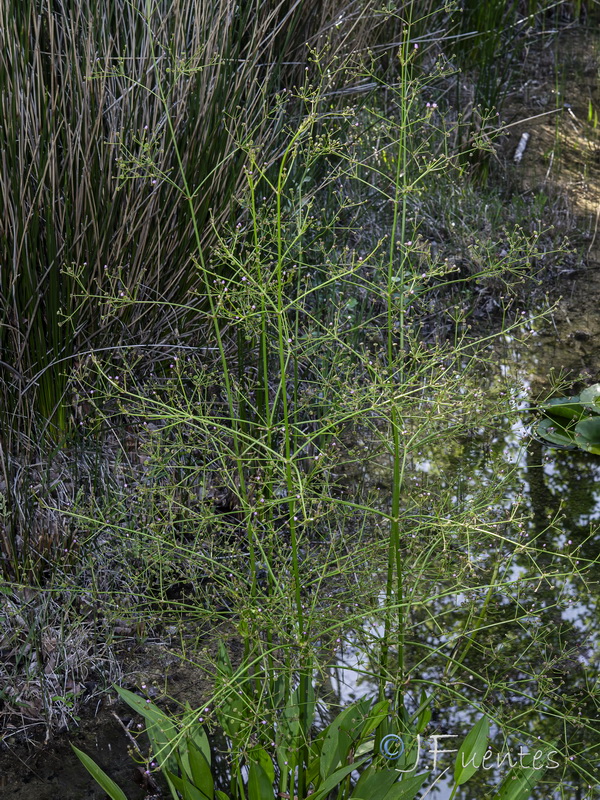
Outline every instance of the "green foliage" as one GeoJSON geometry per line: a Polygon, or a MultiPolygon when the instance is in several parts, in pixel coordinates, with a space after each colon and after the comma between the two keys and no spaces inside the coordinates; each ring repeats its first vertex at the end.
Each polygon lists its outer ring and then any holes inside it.
{"type": "MultiPolygon", "coordinates": [[[[61,275],[26,325],[32,342],[39,342],[49,312],[56,328],[38,350],[16,348],[18,326],[4,326],[11,384],[26,419],[32,379],[47,376],[48,395],[40,407],[51,417],[68,381],[53,381],[57,360],[92,349],[78,366],[81,435],[120,442],[112,482],[95,486],[66,511],[78,528],[85,578],[102,599],[102,613],[120,617],[124,606],[140,626],[171,617],[182,627],[198,622],[211,628],[226,619],[241,651],[231,658],[223,641],[216,657],[182,642],[183,656],[215,675],[214,716],[226,740],[228,786],[219,791],[206,731],[190,708],[180,720],[123,688],[119,695],[145,719],[152,752],[175,799],[294,797],[412,800],[431,776],[418,769],[418,739],[442,708],[457,702],[485,714],[459,750],[454,789],[476,776],[498,687],[522,701],[524,709],[502,711],[509,731],[527,732],[541,718],[561,720],[551,688],[551,666],[533,673],[537,688],[531,697],[527,678],[513,679],[514,653],[500,657],[490,631],[507,631],[502,647],[527,637],[527,660],[544,652],[551,635],[529,625],[530,584],[567,582],[593,564],[592,556],[576,569],[562,554],[523,541],[520,503],[501,504],[507,481],[491,458],[491,477],[463,496],[456,461],[464,461],[469,441],[516,419],[512,399],[485,389],[493,334],[476,335],[470,325],[490,303],[501,320],[498,336],[522,330],[513,302],[547,255],[535,234],[504,224],[497,198],[490,224],[457,163],[485,145],[484,136],[456,152],[457,126],[428,101],[449,76],[441,62],[428,72],[413,36],[413,4],[386,10],[365,3],[358,17],[334,5],[295,3],[282,21],[282,4],[262,4],[260,9],[222,4],[115,6],[105,32],[118,26],[118,54],[104,37],[89,47],[107,56],[99,66],[80,58],[78,29],[62,30],[63,18],[48,7],[43,18],[67,50],[50,51],[50,67],[60,72],[74,107],[51,109],[89,121],[94,137],[60,141],[68,126],[47,132],[62,168],[51,190],[38,182],[62,240],[46,259],[47,242],[23,251],[29,287],[18,313],[28,314],[36,281],[61,275]],[[316,726],[323,701],[314,677],[327,675],[344,640],[358,642],[367,659],[360,678],[374,680],[377,700],[360,700],[316,726]],[[383,21],[399,29],[394,66],[347,52],[347,42],[383,21]],[[465,260],[443,257],[437,231],[459,216],[465,260]],[[399,777],[379,751],[387,735],[400,737],[399,777]],[[324,28],[331,32],[306,60],[301,56],[324,28]],[[526,588],[511,576],[527,558],[526,588]],[[106,119],[111,139],[110,150],[98,132],[106,119]],[[90,96],[98,103],[98,115],[86,112],[90,96]],[[474,681],[486,686],[484,696],[469,688],[474,681]],[[91,81],[75,80],[85,65],[91,81]]],[[[3,539],[4,571],[19,574],[27,544],[16,526],[3,539]]],[[[568,427],[583,402],[554,405],[568,427]]],[[[118,791],[89,761],[82,760],[107,791],[118,791]]],[[[32,564],[55,551],[31,544],[32,564]]],[[[34,84],[45,97],[45,74],[36,66],[34,84]]],[[[33,2],[24,5],[24,31],[35,15],[33,2]]],[[[512,785],[521,787],[538,775],[524,772],[512,785]]],[[[17,486],[5,469],[6,492],[17,486]]]]}
{"type": "Polygon", "coordinates": [[[456,785],[459,786],[468,781],[481,765],[483,758],[488,746],[489,725],[489,721],[484,715],[469,733],[458,751],[454,769],[454,780],[456,785]]]}
{"type": "Polygon", "coordinates": [[[557,397],[538,406],[545,416],[537,425],[536,429],[539,436],[547,442],[564,447],[576,447],[593,454],[600,454],[600,384],[595,384],[582,391],[579,395],[572,397],[557,397]]]}
{"type": "Polygon", "coordinates": [[[71,744],[72,749],[85,767],[95,780],[109,796],[113,800],[127,800],[126,795],[110,777],[86,754],[71,744]]]}
{"type": "MultiPolygon", "coordinates": [[[[259,745],[243,751],[231,767],[236,777],[232,780],[230,796],[215,788],[211,768],[211,755],[205,730],[197,723],[177,724],[153,704],[132,693],[117,687],[118,693],[134,710],[145,718],[153,756],[159,761],[174,800],[253,800],[265,800],[282,795],[275,785],[277,776],[288,772],[284,765],[297,764],[300,750],[297,738],[280,737],[280,727],[285,728],[290,715],[297,714],[296,696],[292,696],[278,716],[276,737],[287,744],[277,746],[275,758],[259,745]]],[[[398,770],[374,751],[373,737],[381,726],[389,727],[389,702],[373,704],[366,697],[342,710],[327,727],[313,736],[311,727],[307,732],[309,753],[304,784],[312,800],[327,800],[334,792],[338,800],[414,800],[429,777],[429,772],[414,774],[417,764],[410,769],[398,770]],[[350,778],[358,772],[358,780],[350,778]]],[[[467,735],[457,754],[453,793],[481,767],[486,750],[489,721],[484,716],[467,735]]],[[[510,774],[494,796],[496,800],[524,800],[524,788],[531,788],[545,770],[536,764],[522,767],[510,774]]],[[[73,747],[80,761],[113,800],[126,800],[123,792],[87,755],[73,747]]],[[[221,706],[219,720],[232,745],[231,757],[235,758],[239,717],[229,718],[230,706],[221,706]]],[[[411,735],[416,736],[416,727],[411,726],[411,735]]],[[[254,730],[254,736],[261,736],[260,730],[254,730]]]]}

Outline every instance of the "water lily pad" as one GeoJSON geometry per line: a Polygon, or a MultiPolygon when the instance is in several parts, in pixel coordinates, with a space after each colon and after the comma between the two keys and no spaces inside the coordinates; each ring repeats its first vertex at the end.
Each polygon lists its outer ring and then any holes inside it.
{"type": "Polygon", "coordinates": [[[575,446],[575,436],[574,429],[565,427],[562,421],[548,417],[540,422],[537,427],[537,432],[540,437],[553,444],[565,447],[571,447],[575,446]]]}
{"type": "Polygon", "coordinates": [[[591,417],[577,423],[575,427],[575,442],[581,448],[591,453],[600,454],[600,417],[591,417]]]}
{"type": "MultiPolygon", "coordinates": [[[[580,402],[581,397],[578,395],[570,397],[560,397],[554,398],[540,405],[540,408],[553,415],[568,418],[568,419],[579,418],[588,412],[588,408],[580,402]]],[[[598,408],[600,414],[600,406],[598,408]]]]}
{"type": "Polygon", "coordinates": [[[589,387],[588,387],[582,391],[579,398],[582,404],[593,411],[595,413],[600,414],[600,384],[595,384],[589,387]]]}

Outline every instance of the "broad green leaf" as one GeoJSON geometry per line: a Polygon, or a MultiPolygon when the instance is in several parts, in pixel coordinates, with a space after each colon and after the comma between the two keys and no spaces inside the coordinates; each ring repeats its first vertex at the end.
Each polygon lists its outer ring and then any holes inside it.
{"type": "Polygon", "coordinates": [[[237,747],[240,732],[248,725],[248,713],[247,698],[242,694],[238,692],[233,692],[230,696],[223,698],[219,706],[218,715],[219,721],[226,734],[237,747]]]}
{"type": "MultiPolygon", "coordinates": [[[[320,774],[319,770],[320,764],[320,755],[322,743],[322,738],[321,741],[316,740],[310,743],[308,751],[308,766],[306,772],[306,785],[314,784],[316,787],[320,780],[320,774]]],[[[278,763],[281,764],[280,760],[278,754],[278,763]]]]}
{"type": "Polygon", "coordinates": [[[539,405],[541,409],[553,416],[557,416],[571,419],[575,418],[579,419],[583,415],[587,413],[586,405],[581,402],[580,396],[574,396],[572,397],[563,397],[555,398],[539,405]]]}
{"type": "Polygon", "coordinates": [[[424,731],[431,719],[432,715],[431,707],[428,700],[425,690],[422,690],[419,704],[422,709],[419,714],[416,723],[416,730],[417,734],[421,734],[424,731]]]}
{"type": "Polygon", "coordinates": [[[597,383],[583,390],[580,395],[580,402],[595,413],[600,414],[600,384],[597,383]]]}
{"type": "Polygon", "coordinates": [[[132,709],[144,717],[148,724],[147,733],[150,739],[154,756],[162,767],[167,766],[173,770],[175,766],[175,760],[171,755],[178,736],[178,731],[171,719],[153,704],[146,701],[134,693],[120,687],[115,687],[116,692],[132,709]]]}
{"type": "Polygon", "coordinates": [[[320,760],[320,775],[324,779],[334,771],[339,765],[343,765],[347,760],[349,751],[354,742],[354,731],[358,736],[358,730],[364,720],[363,708],[366,712],[369,703],[361,701],[361,703],[352,705],[340,713],[326,729],[323,741],[320,760]]]}
{"type": "Polygon", "coordinates": [[[248,790],[249,800],[269,800],[274,797],[273,782],[259,763],[256,761],[250,764],[248,775],[248,790]]]}
{"type": "Polygon", "coordinates": [[[591,453],[600,454],[600,416],[588,418],[577,423],[575,427],[575,442],[581,448],[591,453]]]}
{"type": "Polygon", "coordinates": [[[540,437],[553,444],[564,446],[574,446],[575,442],[575,438],[573,429],[567,429],[564,424],[556,419],[549,418],[545,418],[538,423],[537,428],[537,432],[540,437]]]}
{"type": "Polygon", "coordinates": [[[127,800],[127,797],[117,784],[86,754],[71,744],[72,748],[83,765],[106,794],[113,800],[127,800]]]}
{"type": "Polygon", "coordinates": [[[418,775],[416,775],[405,778],[400,782],[393,785],[385,796],[384,800],[413,800],[416,796],[429,776],[429,771],[418,775]]]}
{"type": "Polygon", "coordinates": [[[305,741],[309,739],[310,730],[313,724],[316,706],[316,699],[313,685],[309,682],[307,689],[306,706],[305,713],[303,717],[304,721],[304,737],[305,741]]]}
{"type": "Polygon", "coordinates": [[[285,699],[287,681],[284,676],[280,676],[272,683],[272,691],[270,691],[268,698],[270,707],[274,709],[278,709],[282,707],[285,699]]]}
{"type": "Polygon", "coordinates": [[[311,800],[324,800],[332,789],[334,789],[345,777],[358,768],[368,760],[366,757],[358,760],[351,764],[346,765],[332,774],[321,784],[319,788],[314,794],[310,795],[311,800]]]}
{"type": "Polygon", "coordinates": [[[195,745],[201,752],[210,766],[211,763],[211,756],[209,740],[204,728],[200,725],[196,725],[191,727],[190,731],[188,735],[195,745]]]}
{"type": "Polygon", "coordinates": [[[484,715],[475,725],[466,737],[458,751],[455,763],[454,774],[454,781],[456,785],[462,785],[480,768],[484,755],[487,749],[487,743],[489,731],[489,719],[484,715]]]}
{"type": "Polygon", "coordinates": [[[366,738],[372,731],[376,729],[383,720],[387,717],[389,710],[389,700],[384,700],[375,704],[368,717],[361,731],[360,738],[362,740],[366,738]]]}
{"type": "Polygon", "coordinates": [[[224,792],[220,790],[216,790],[215,795],[215,800],[229,800],[229,798],[224,792]]]}
{"type": "Polygon", "coordinates": [[[189,769],[188,773],[195,786],[199,788],[211,800],[213,800],[214,794],[214,782],[210,765],[201,749],[190,738],[186,738],[189,769]]]}
{"type": "Polygon", "coordinates": [[[534,787],[547,769],[550,758],[556,751],[544,745],[532,754],[532,764],[528,766],[515,766],[508,772],[498,790],[492,800],[528,800],[534,787]]]}
{"type": "Polygon", "coordinates": [[[275,769],[271,758],[267,752],[261,747],[256,747],[248,752],[248,759],[252,762],[258,763],[262,768],[272,784],[275,779],[275,769]]]}
{"type": "Polygon", "coordinates": [[[231,677],[233,674],[233,669],[226,649],[223,642],[221,640],[219,643],[217,658],[217,666],[220,673],[226,677],[231,677]]]}
{"type": "Polygon", "coordinates": [[[413,800],[416,796],[429,776],[430,772],[426,772],[419,775],[414,775],[392,784],[383,795],[371,794],[363,791],[358,795],[358,783],[354,793],[351,796],[351,800],[413,800]]]}
{"type": "Polygon", "coordinates": [[[381,800],[387,793],[390,788],[399,778],[399,773],[393,769],[385,768],[379,770],[375,770],[371,767],[360,776],[360,777],[350,798],[361,797],[370,798],[370,800],[381,800]]]}
{"type": "Polygon", "coordinates": [[[195,744],[201,751],[209,764],[211,763],[211,755],[210,746],[207,735],[202,724],[197,721],[199,713],[199,709],[192,709],[190,705],[186,701],[186,713],[182,721],[181,729],[186,731],[189,738],[193,740],[195,744]]]}
{"type": "Polygon", "coordinates": [[[375,743],[373,739],[364,741],[358,744],[355,750],[355,756],[361,756],[373,752],[375,743]]]}
{"type": "Polygon", "coordinates": [[[167,778],[181,795],[184,800],[208,800],[207,796],[199,789],[192,784],[185,776],[179,777],[169,770],[165,768],[164,773],[167,778]]]}
{"type": "MultiPolygon", "coordinates": [[[[299,691],[300,690],[296,689],[291,693],[289,701],[282,713],[281,722],[278,731],[278,744],[283,747],[292,748],[296,746],[296,743],[301,733],[300,722],[299,691]]],[[[314,689],[310,684],[307,691],[307,706],[304,720],[306,728],[305,735],[305,739],[308,739],[308,732],[313,722],[316,703],[314,689]]]]}
{"type": "MultiPolygon", "coordinates": [[[[279,768],[281,772],[294,770],[296,765],[295,750],[284,747],[276,747],[276,757],[279,768]]],[[[318,776],[318,761],[317,759],[315,777],[318,776]]]]}

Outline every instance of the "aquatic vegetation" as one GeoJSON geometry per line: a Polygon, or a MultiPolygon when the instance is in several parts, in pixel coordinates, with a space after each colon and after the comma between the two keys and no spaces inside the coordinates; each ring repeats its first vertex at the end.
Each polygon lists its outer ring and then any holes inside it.
{"type": "MultiPolygon", "coordinates": [[[[301,714],[298,691],[294,690],[272,724],[253,730],[254,742],[250,747],[238,735],[247,718],[243,688],[237,687],[237,700],[226,694],[219,703],[219,721],[230,743],[229,788],[227,792],[218,788],[209,737],[204,726],[189,707],[182,721],[174,718],[138,694],[116,687],[119,696],[146,721],[146,730],[151,743],[151,756],[159,765],[174,800],[268,800],[279,797],[296,796],[301,771],[306,772],[302,781],[311,800],[324,800],[334,796],[339,800],[413,800],[432,778],[432,770],[420,771],[421,737],[431,717],[427,698],[413,718],[403,707],[395,713],[389,702],[364,698],[346,707],[325,728],[314,727],[316,704],[314,690],[310,692],[308,714],[301,714]],[[304,764],[300,759],[303,740],[309,756],[304,764]]],[[[534,752],[523,755],[512,766],[494,794],[494,800],[525,800],[553,760],[554,749],[538,742],[534,752]]],[[[469,732],[455,752],[453,776],[454,786],[451,797],[494,757],[489,745],[489,719],[483,715],[469,732]]],[[[86,754],[72,745],[79,759],[112,800],[126,800],[125,792],[86,754]]]]}
{"type": "Polygon", "coordinates": [[[567,397],[557,397],[539,405],[539,409],[543,412],[544,418],[536,425],[536,432],[544,440],[555,446],[570,448],[578,448],[590,453],[600,455],[600,384],[595,384],[582,391],[579,395],[567,397]]]}
{"type": "MultiPolygon", "coordinates": [[[[586,738],[593,728],[592,713],[579,714],[582,698],[555,688],[553,669],[568,657],[572,631],[557,624],[557,598],[533,611],[546,586],[567,593],[569,580],[584,582],[597,557],[537,541],[555,530],[547,520],[530,541],[527,515],[518,498],[507,511],[501,500],[510,486],[499,457],[486,456],[493,477],[462,493],[453,451],[515,419],[508,382],[498,394],[482,390],[482,376],[495,358],[488,345],[496,335],[518,335],[524,324],[514,302],[536,279],[554,246],[539,246],[543,226],[507,224],[502,200],[482,203],[461,165],[490,144],[485,135],[456,150],[460,127],[442,107],[450,72],[432,40],[414,41],[432,9],[416,20],[417,4],[372,9],[375,19],[397,29],[393,59],[374,48],[366,59],[326,45],[298,63],[268,35],[268,49],[256,48],[250,13],[224,1],[215,12],[225,26],[237,20],[254,62],[238,51],[211,55],[202,45],[184,58],[187,42],[170,36],[171,17],[157,28],[158,3],[134,8],[131,47],[142,42],[150,87],[124,62],[98,64],[89,83],[132,104],[105,170],[118,165],[121,202],[141,215],[106,217],[116,262],[105,265],[100,246],[95,264],[62,266],[55,297],[68,296],[63,327],[100,321],[110,345],[93,338],[73,374],[80,441],[116,441],[107,480],[90,479],[71,501],[49,495],[57,477],[39,485],[11,460],[32,507],[45,507],[73,524],[68,539],[23,538],[17,525],[1,530],[3,575],[18,581],[37,580],[70,614],[141,638],[144,630],[157,630],[177,657],[216,680],[207,690],[207,712],[187,707],[180,716],[124,688],[115,692],[145,720],[152,752],[139,756],[150,775],[157,766],[174,797],[195,800],[290,797],[409,800],[438,777],[418,770],[418,741],[465,714],[451,797],[494,782],[497,800],[528,798],[553,753],[582,755],[578,775],[590,780],[586,738]],[[371,683],[362,700],[346,701],[324,688],[349,638],[358,640],[367,658],[358,678],[371,683]],[[479,768],[503,736],[540,742],[541,759],[512,764],[501,782],[479,768]],[[223,77],[221,100],[202,105],[209,150],[192,138],[185,101],[190,85],[194,101],[220,86],[214,72],[223,77]],[[253,63],[257,71],[274,68],[273,80],[247,81],[253,63]],[[195,624],[220,643],[218,655],[194,632],[195,624]],[[495,330],[475,333],[470,324],[484,320],[495,330]],[[300,66],[297,82],[286,81],[287,68],[300,66]],[[219,761],[226,762],[226,784],[219,784],[219,761]],[[144,132],[147,113],[161,123],[144,132]],[[224,126],[223,107],[234,115],[224,126]]],[[[0,611],[11,668],[50,687],[45,668],[58,641],[43,641],[45,624],[25,625],[11,610],[0,611]]],[[[49,419],[66,386],[51,379],[57,353],[42,349],[31,357],[45,370],[43,408],[49,419]]],[[[347,44],[346,24],[368,26],[370,3],[325,28],[347,44]]],[[[126,795],[79,750],[78,755],[113,800],[126,795]]],[[[0,516],[22,524],[28,505],[6,502],[0,516]]],[[[305,44],[300,2],[288,44],[305,44]]],[[[84,210],[105,181],[98,176],[81,203],[84,210]]],[[[21,491],[5,468],[4,492],[21,491]]],[[[69,431],[66,408],[53,422],[69,431]]],[[[16,693],[5,690],[5,714],[16,693]]],[[[75,693],[61,697],[77,711],[75,693]]],[[[43,313],[29,329],[43,329],[43,313]]]]}

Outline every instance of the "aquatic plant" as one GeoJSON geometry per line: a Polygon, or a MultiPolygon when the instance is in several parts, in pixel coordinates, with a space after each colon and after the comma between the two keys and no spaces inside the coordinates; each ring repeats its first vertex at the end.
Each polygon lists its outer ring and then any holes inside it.
{"type": "Polygon", "coordinates": [[[537,423],[536,432],[545,441],[555,446],[567,448],[578,448],[587,452],[600,455],[600,384],[595,384],[586,388],[578,395],[567,397],[556,397],[538,406],[545,417],[537,423]]]}
{"type": "MultiPolygon", "coordinates": [[[[154,704],[135,693],[115,686],[117,693],[134,711],[145,719],[151,746],[151,757],[159,766],[174,800],[264,800],[291,796],[321,800],[334,797],[338,800],[414,800],[431,777],[430,770],[419,772],[420,738],[431,717],[427,697],[416,715],[410,716],[404,707],[395,713],[388,700],[377,702],[364,698],[348,706],[321,730],[313,726],[316,703],[314,690],[308,694],[309,713],[300,712],[298,691],[294,690],[283,708],[277,710],[276,721],[266,729],[260,726],[253,731],[254,744],[250,746],[238,734],[248,721],[244,706],[253,699],[245,695],[244,685],[233,686],[233,692],[216,699],[219,721],[231,745],[229,764],[230,792],[218,789],[209,736],[190,708],[181,721],[167,714],[154,704]],[[306,773],[303,782],[306,793],[296,795],[301,769],[306,773]],[[309,754],[304,766],[299,755],[305,745],[309,754]]],[[[511,768],[494,794],[494,800],[526,800],[551,761],[552,747],[538,742],[536,751],[527,755],[511,768]]],[[[452,799],[459,787],[467,783],[492,755],[488,742],[490,721],[484,715],[468,733],[457,750],[454,762],[452,799]]],[[[113,800],[127,800],[124,792],[88,755],[72,745],[74,752],[95,780],[113,800]]]]}

